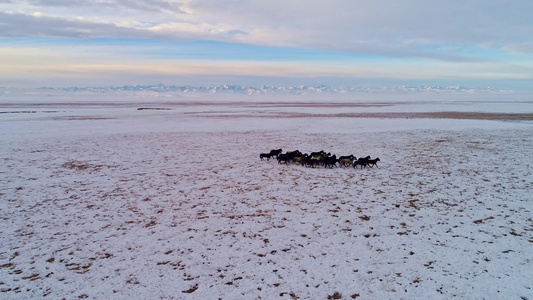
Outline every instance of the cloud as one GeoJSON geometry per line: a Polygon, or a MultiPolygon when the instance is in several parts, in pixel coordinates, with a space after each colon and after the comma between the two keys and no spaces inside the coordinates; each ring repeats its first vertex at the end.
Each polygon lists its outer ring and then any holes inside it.
{"type": "Polygon", "coordinates": [[[532,1],[473,0],[469,1],[385,0],[340,0],[336,1],[302,0],[285,1],[219,0],[147,0],[0,0],[0,53],[0,74],[5,78],[38,78],[45,73],[64,81],[72,77],[95,80],[133,76],[140,78],[154,78],[178,76],[192,76],[207,78],[239,77],[247,79],[252,77],[275,78],[332,78],[400,80],[529,80],[533,78],[533,21],[530,16],[533,6],[532,1]],[[40,53],[46,52],[46,58],[38,60],[40,53]]]}
{"type": "Polygon", "coordinates": [[[510,44],[505,46],[504,48],[507,50],[519,53],[529,54],[533,54],[533,43],[522,43],[520,44],[510,44]]]}
{"type": "MultiPolygon", "coordinates": [[[[147,58],[140,59],[135,55],[128,55],[127,50],[118,57],[112,46],[105,48],[87,46],[65,47],[59,46],[46,50],[24,47],[13,49],[0,47],[0,77],[18,76],[23,77],[40,77],[44,74],[55,76],[59,79],[74,76],[88,78],[103,76],[119,77],[134,74],[148,78],[158,75],[171,76],[237,76],[296,77],[301,78],[324,77],[399,79],[484,79],[533,79],[533,63],[525,64],[473,62],[449,62],[429,61],[424,59],[413,61],[397,60],[375,61],[323,61],[303,60],[299,61],[221,60],[205,58],[161,59],[147,58]]],[[[134,49],[139,46],[131,45],[134,49]]]]}
{"type": "Polygon", "coordinates": [[[97,36],[120,36],[127,37],[142,36],[135,30],[119,27],[112,24],[105,24],[86,21],[79,19],[66,19],[42,16],[44,15],[39,12],[32,15],[12,14],[0,13],[0,19],[3,19],[0,23],[0,36],[7,37],[40,37],[44,36],[53,37],[86,38],[97,36]]]}
{"type": "Polygon", "coordinates": [[[533,23],[530,17],[533,6],[532,1],[473,0],[429,1],[423,0],[401,1],[392,0],[358,1],[348,0],[328,2],[322,0],[266,1],[225,0],[167,1],[153,0],[145,1],[123,0],[92,1],[86,0],[27,0],[0,4],[0,11],[12,11],[11,16],[1,15],[5,20],[0,27],[0,36],[29,36],[33,33],[42,36],[89,37],[100,37],[104,36],[153,39],[201,39],[281,47],[291,47],[399,57],[424,57],[455,61],[479,60],[481,56],[451,50],[445,46],[450,45],[461,48],[498,49],[505,51],[512,45],[533,43],[533,23]],[[35,12],[40,12],[40,18],[28,17],[35,12]]]}
{"type": "Polygon", "coordinates": [[[260,3],[248,1],[212,1],[200,0],[191,3],[191,10],[203,19],[208,19],[215,23],[220,23],[243,27],[245,31],[261,33],[254,42],[295,46],[312,47],[323,49],[404,56],[417,56],[425,52],[421,47],[446,44],[461,45],[503,45],[513,42],[533,39],[528,33],[533,31],[533,24],[528,12],[533,9],[533,2],[514,2],[510,4],[504,1],[388,1],[384,0],[370,1],[335,1],[326,5],[323,1],[286,1],[274,0],[260,3]],[[234,6],[239,9],[227,9],[234,6]]]}
{"type": "Polygon", "coordinates": [[[153,12],[157,11],[180,14],[185,13],[181,8],[183,4],[182,1],[172,1],[150,0],[137,1],[133,0],[107,0],[105,1],[99,0],[28,0],[26,1],[21,1],[18,3],[26,3],[26,5],[36,7],[69,7],[67,8],[93,7],[119,9],[123,9],[153,12]]]}
{"type": "Polygon", "coordinates": [[[174,22],[170,22],[153,25],[144,23],[142,24],[136,21],[122,20],[115,23],[95,21],[82,17],[78,17],[70,19],[48,16],[41,12],[35,12],[30,15],[7,13],[0,13],[0,37],[55,37],[78,38],[99,38],[106,37],[152,39],[175,40],[204,40],[223,41],[228,37],[234,38],[245,35],[247,33],[230,26],[216,26],[206,23],[174,22]]]}

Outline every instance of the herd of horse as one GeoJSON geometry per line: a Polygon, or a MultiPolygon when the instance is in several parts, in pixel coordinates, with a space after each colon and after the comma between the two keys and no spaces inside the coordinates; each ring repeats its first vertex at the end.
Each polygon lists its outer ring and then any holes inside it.
{"type": "Polygon", "coordinates": [[[373,159],[369,156],[357,158],[352,154],[350,155],[337,157],[335,154],[327,153],[323,150],[317,152],[313,152],[309,154],[303,153],[298,150],[282,153],[282,149],[274,149],[267,153],[260,153],[260,160],[270,160],[271,158],[275,158],[279,164],[299,164],[308,167],[318,167],[322,166],[326,168],[333,168],[338,166],[343,167],[350,167],[357,168],[358,165],[361,168],[371,167],[377,166],[377,162],[381,160],[378,158],[373,159]]]}

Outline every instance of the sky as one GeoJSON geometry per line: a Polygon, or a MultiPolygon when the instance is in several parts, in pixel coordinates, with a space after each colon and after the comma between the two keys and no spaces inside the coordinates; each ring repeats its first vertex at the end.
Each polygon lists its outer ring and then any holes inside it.
{"type": "Polygon", "coordinates": [[[132,84],[236,84],[252,86],[270,85],[391,86],[406,85],[494,87],[533,93],[533,1],[473,0],[467,1],[445,0],[376,0],[372,1],[346,0],[327,1],[319,0],[266,1],[248,0],[28,0],[0,0],[0,87],[37,87],[100,86],[132,84]]]}

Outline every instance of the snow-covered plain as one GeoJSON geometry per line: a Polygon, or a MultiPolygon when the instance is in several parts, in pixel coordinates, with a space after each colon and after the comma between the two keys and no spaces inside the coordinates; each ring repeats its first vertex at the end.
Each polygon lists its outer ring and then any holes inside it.
{"type": "MultiPolygon", "coordinates": [[[[81,105],[77,103],[4,105],[0,119],[0,298],[8,299],[380,299],[533,299],[533,168],[533,121],[335,117],[340,112],[443,111],[442,104],[425,103],[422,107],[420,103],[344,107],[308,106],[220,104],[176,105],[148,103],[152,108],[170,108],[166,110],[136,110],[144,104],[109,104],[81,105]],[[334,154],[379,157],[378,169],[312,168],[259,160],[259,153],[279,148],[307,152],[325,150],[334,154]]],[[[476,108],[489,107],[489,112],[499,111],[494,105],[500,105],[507,112],[532,112],[533,103],[519,103],[514,109],[501,103],[475,103],[476,108]]],[[[469,103],[452,103],[453,110],[476,111],[469,103]]]]}

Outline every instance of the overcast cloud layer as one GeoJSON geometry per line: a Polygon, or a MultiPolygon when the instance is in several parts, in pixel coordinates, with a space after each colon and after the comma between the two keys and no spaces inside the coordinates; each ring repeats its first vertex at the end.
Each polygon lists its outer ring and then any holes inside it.
{"type": "MultiPolygon", "coordinates": [[[[386,0],[366,1],[302,1],[170,0],[166,1],[102,0],[2,0],[0,4],[0,49],[5,55],[0,60],[1,76],[13,82],[20,81],[34,66],[60,76],[62,70],[91,67],[90,74],[96,76],[100,67],[105,75],[111,72],[119,76],[123,73],[123,65],[140,66],[134,73],[156,74],[170,76],[186,76],[191,68],[211,65],[214,75],[257,76],[320,77],[384,78],[407,79],[524,80],[533,79],[533,23],[530,16],[533,6],[532,1],[425,1],[421,0],[403,1],[386,0]],[[39,51],[45,51],[57,65],[55,69],[48,63],[33,59],[31,64],[16,65],[12,61],[26,61],[30,58],[27,51],[34,51],[33,55],[39,55],[39,51]],[[217,43],[234,47],[235,58],[220,57],[217,52],[217,43]],[[120,45],[108,46],[113,39],[138,40],[135,49],[124,48],[120,45]],[[266,60],[250,53],[264,53],[274,49],[280,55],[266,60]],[[181,50],[183,45],[189,46],[196,41],[212,41],[210,45],[196,44],[186,54],[181,50]],[[316,52],[302,60],[294,49],[316,52]],[[53,45],[60,42],[70,41],[70,47],[58,49],[53,45]],[[170,62],[178,67],[172,71],[165,67],[170,62]],[[154,70],[147,73],[145,65],[155,65],[154,70]],[[63,58],[73,61],[68,65],[59,63],[63,58]],[[203,57],[193,57],[199,51],[203,51],[203,57]],[[105,54],[97,51],[106,46],[105,54]],[[233,65],[229,70],[224,64],[233,65]],[[255,45],[252,49],[245,45],[255,45]]],[[[195,75],[213,75],[208,71],[196,70],[195,75]]]]}

